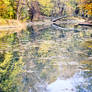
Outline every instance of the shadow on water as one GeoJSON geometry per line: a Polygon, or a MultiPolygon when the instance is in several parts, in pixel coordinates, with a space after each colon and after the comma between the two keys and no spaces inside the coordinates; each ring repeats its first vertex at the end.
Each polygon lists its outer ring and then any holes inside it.
{"type": "Polygon", "coordinates": [[[16,32],[8,34],[2,33],[0,31],[0,34],[2,34],[2,36],[0,36],[0,91],[5,92],[92,92],[92,87],[91,89],[92,83],[92,55],[92,40],[91,42],[92,29],[88,27],[83,27],[71,24],[63,24],[59,26],[60,28],[56,27],[59,25],[52,25],[48,27],[43,28],[43,24],[42,26],[28,26],[26,30],[22,30],[18,33],[16,32]]]}

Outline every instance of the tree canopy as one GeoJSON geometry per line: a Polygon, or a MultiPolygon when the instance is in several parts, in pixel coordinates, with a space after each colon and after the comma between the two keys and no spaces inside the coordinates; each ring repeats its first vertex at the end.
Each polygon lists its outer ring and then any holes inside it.
{"type": "Polygon", "coordinates": [[[84,13],[82,14],[90,16],[92,15],[92,0],[80,0],[82,1],[76,0],[0,0],[0,17],[4,18],[13,19],[30,19],[30,15],[31,17],[35,15],[31,13],[33,13],[33,12],[29,13],[29,10],[33,11],[34,10],[34,13],[36,13],[36,11],[39,11],[40,15],[45,16],[53,16],[51,15],[56,16],[69,15],[73,15],[75,10],[76,10],[77,5],[78,6],[80,10],[80,13],[84,13]],[[30,6],[33,6],[34,9],[31,9],[33,8],[30,6]],[[33,3],[35,5],[32,5],[33,3]]]}
{"type": "Polygon", "coordinates": [[[90,15],[88,16],[92,16],[92,0],[81,0],[80,4],[79,5],[81,9],[84,13],[85,14],[90,15]]]}

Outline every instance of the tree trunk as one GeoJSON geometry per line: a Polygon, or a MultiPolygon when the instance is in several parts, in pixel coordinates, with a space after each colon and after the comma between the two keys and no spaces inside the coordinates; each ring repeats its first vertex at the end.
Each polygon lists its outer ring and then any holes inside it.
{"type": "Polygon", "coordinates": [[[19,0],[17,6],[17,20],[19,20],[19,18],[20,8],[19,10],[20,6],[21,0],[19,0]]]}
{"type": "Polygon", "coordinates": [[[68,17],[66,16],[63,16],[56,18],[51,21],[54,22],[55,22],[63,18],[68,17]]]}

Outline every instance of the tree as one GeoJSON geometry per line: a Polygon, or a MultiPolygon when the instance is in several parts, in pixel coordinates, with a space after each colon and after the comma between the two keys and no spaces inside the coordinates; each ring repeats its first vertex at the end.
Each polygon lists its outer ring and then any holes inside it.
{"type": "Polygon", "coordinates": [[[12,14],[12,10],[13,10],[11,6],[10,7],[10,3],[9,0],[0,0],[0,16],[4,18],[9,18],[10,17],[11,19],[12,14]]]}
{"type": "Polygon", "coordinates": [[[84,14],[85,15],[92,16],[92,0],[81,0],[81,2],[80,6],[81,10],[84,14]]]}
{"type": "Polygon", "coordinates": [[[26,12],[27,11],[27,4],[26,4],[26,0],[0,0],[0,17],[2,17],[2,18],[8,18],[8,19],[18,19],[19,20],[19,19],[22,19],[26,17],[27,12],[26,12]],[[25,10],[26,10],[26,11],[25,10]]]}

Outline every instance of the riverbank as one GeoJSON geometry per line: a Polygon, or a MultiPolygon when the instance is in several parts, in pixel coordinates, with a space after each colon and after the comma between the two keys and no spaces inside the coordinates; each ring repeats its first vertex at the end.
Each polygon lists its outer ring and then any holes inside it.
{"type": "MultiPolygon", "coordinates": [[[[38,25],[44,25],[48,26],[54,23],[54,22],[49,19],[44,19],[44,21],[37,21],[29,22],[31,21],[25,22],[12,19],[1,19],[0,17],[0,30],[5,29],[3,30],[10,29],[17,29],[15,28],[20,29],[24,29],[28,26],[32,26],[33,24],[33,26],[38,25]]],[[[78,24],[85,23],[86,20],[81,17],[72,17],[74,16],[70,17],[63,18],[55,22],[57,24],[67,23],[68,24],[73,24],[77,25],[78,24]]]]}
{"type": "Polygon", "coordinates": [[[90,18],[86,19],[84,22],[80,22],[79,25],[84,26],[91,26],[92,28],[92,18],[90,18]]]}
{"type": "Polygon", "coordinates": [[[0,29],[15,28],[20,28],[18,29],[25,28],[26,27],[26,23],[24,22],[12,19],[4,19],[0,18],[0,29]]]}

